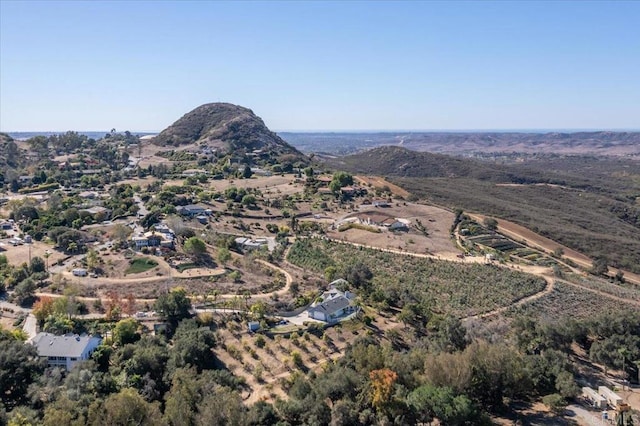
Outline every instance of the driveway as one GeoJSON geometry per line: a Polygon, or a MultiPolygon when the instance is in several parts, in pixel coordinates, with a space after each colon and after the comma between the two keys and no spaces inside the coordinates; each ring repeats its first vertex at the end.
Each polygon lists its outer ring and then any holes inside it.
{"type": "Polygon", "coordinates": [[[37,320],[33,314],[29,314],[26,319],[23,325],[23,330],[28,336],[28,341],[29,341],[35,337],[37,333],[37,320]]]}

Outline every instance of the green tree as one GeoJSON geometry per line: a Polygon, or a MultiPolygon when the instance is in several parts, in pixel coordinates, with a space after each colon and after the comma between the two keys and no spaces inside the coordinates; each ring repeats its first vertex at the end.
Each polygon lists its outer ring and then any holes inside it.
{"type": "Polygon", "coordinates": [[[220,247],[217,251],[217,259],[219,263],[223,265],[227,263],[231,258],[231,253],[228,248],[224,247],[220,247]]]}
{"type": "Polygon", "coordinates": [[[460,395],[456,396],[452,389],[447,387],[437,387],[429,385],[424,385],[417,388],[407,396],[407,403],[416,413],[418,420],[424,422],[431,422],[435,417],[439,420],[441,424],[451,425],[453,426],[458,425],[473,424],[473,421],[477,419],[478,413],[473,404],[466,395],[460,395]]]}
{"type": "Polygon", "coordinates": [[[27,278],[21,282],[15,287],[14,294],[14,300],[17,304],[22,305],[26,305],[32,303],[34,300],[35,292],[37,288],[36,284],[32,278],[27,278]]]}
{"type": "Polygon", "coordinates": [[[242,175],[243,178],[247,179],[251,177],[253,173],[249,165],[245,165],[242,175]]]}
{"type": "Polygon", "coordinates": [[[29,345],[9,337],[4,337],[0,333],[0,390],[0,399],[6,408],[11,410],[16,406],[26,402],[28,388],[44,370],[47,362],[38,356],[35,346],[29,345]]]}
{"type": "Polygon", "coordinates": [[[114,328],[113,333],[113,340],[116,345],[122,346],[129,343],[133,343],[140,339],[140,334],[138,331],[140,325],[135,319],[131,318],[127,318],[119,321],[114,328]]]}
{"type": "Polygon", "coordinates": [[[255,196],[251,194],[246,194],[248,195],[244,195],[241,201],[242,204],[247,207],[254,206],[256,203],[256,198],[255,196]]]}
{"type": "Polygon", "coordinates": [[[198,375],[195,369],[182,369],[175,372],[172,379],[172,385],[170,391],[166,394],[165,418],[171,426],[193,426],[195,421],[194,417],[197,410],[196,407],[200,400],[202,395],[199,393],[201,389],[197,380],[198,375]]]}
{"type": "Polygon", "coordinates": [[[189,237],[185,242],[183,246],[184,251],[188,254],[198,256],[203,254],[207,251],[206,245],[200,238],[196,237],[189,237]]]}
{"type": "Polygon", "coordinates": [[[88,269],[93,271],[94,270],[98,267],[99,263],[99,256],[96,250],[90,249],[87,253],[86,257],[86,261],[88,269]]]}
{"type": "Polygon", "coordinates": [[[488,230],[492,231],[496,231],[498,226],[498,223],[496,219],[488,217],[485,217],[483,221],[483,223],[488,230]]]}
{"type": "Polygon", "coordinates": [[[567,371],[562,371],[557,375],[555,385],[556,389],[561,396],[566,399],[574,398],[579,395],[580,391],[578,386],[575,381],[573,374],[567,371]]]}
{"type": "Polygon", "coordinates": [[[180,322],[173,337],[173,347],[170,355],[168,371],[172,372],[179,368],[195,367],[198,373],[206,369],[214,369],[216,359],[212,352],[212,350],[215,345],[215,334],[208,329],[199,327],[195,320],[185,320],[180,322]]]}
{"type": "Polygon", "coordinates": [[[100,426],[105,425],[116,426],[147,425],[152,426],[156,426],[165,424],[160,412],[159,403],[147,403],[138,393],[135,389],[129,388],[124,388],[119,393],[110,395],[101,406],[95,407],[89,415],[91,425],[100,426]]]}
{"type": "Polygon", "coordinates": [[[31,259],[31,261],[29,267],[31,274],[35,273],[44,272],[46,267],[44,260],[40,257],[36,256],[31,259]]]}
{"type": "Polygon", "coordinates": [[[211,391],[206,394],[198,405],[195,420],[196,426],[223,425],[240,425],[245,424],[246,411],[239,393],[223,386],[216,386],[211,391]]]}
{"type": "Polygon", "coordinates": [[[155,302],[155,310],[159,312],[162,317],[175,327],[176,327],[179,321],[190,316],[191,303],[184,289],[180,287],[176,287],[166,294],[161,295],[155,302]]]}
{"type": "Polygon", "coordinates": [[[593,260],[592,264],[591,273],[595,275],[606,275],[608,271],[608,262],[606,258],[604,257],[597,257],[593,260]]]}
{"type": "Polygon", "coordinates": [[[553,394],[547,395],[542,398],[542,402],[553,412],[557,414],[561,414],[564,412],[566,405],[566,400],[559,394],[555,393],[553,394]]]}

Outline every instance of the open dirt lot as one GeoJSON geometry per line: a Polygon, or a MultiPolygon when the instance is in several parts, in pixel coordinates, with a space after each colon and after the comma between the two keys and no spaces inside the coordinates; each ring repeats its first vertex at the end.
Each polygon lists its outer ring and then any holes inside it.
{"type": "Polygon", "coordinates": [[[12,246],[7,240],[3,240],[1,248],[5,250],[0,252],[0,253],[6,256],[9,263],[12,264],[18,265],[24,262],[29,263],[29,251],[32,258],[38,256],[47,262],[45,259],[45,254],[48,249],[51,254],[48,260],[48,264],[51,265],[65,256],[61,253],[53,249],[53,246],[40,242],[34,242],[31,244],[25,244],[16,246],[12,246]]]}
{"type": "Polygon", "coordinates": [[[416,253],[426,253],[448,255],[461,253],[450,238],[449,230],[454,219],[454,214],[440,208],[426,205],[406,203],[397,203],[389,208],[374,208],[370,206],[365,206],[360,209],[366,211],[377,211],[395,218],[407,219],[411,223],[409,232],[391,232],[385,229],[380,234],[360,229],[352,229],[342,232],[331,230],[327,234],[332,238],[388,249],[404,250],[416,253]],[[415,228],[416,220],[419,220],[429,233],[427,237],[415,228]]]}
{"type": "Polygon", "coordinates": [[[212,180],[208,182],[209,187],[218,191],[223,191],[229,187],[244,188],[254,188],[260,190],[265,197],[273,196],[290,195],[303,191],[305,183],[301,180],[295,184],[296,177],[292,175],[286,175],[282,176],[276,175],[274,176],[254,176],[249,179],[219,180],[212,180]]]}

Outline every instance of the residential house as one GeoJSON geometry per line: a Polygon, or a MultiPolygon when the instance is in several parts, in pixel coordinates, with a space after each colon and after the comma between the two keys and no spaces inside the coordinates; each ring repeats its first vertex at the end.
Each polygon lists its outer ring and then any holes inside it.
{"type": "Polygon", "coordinates": [[[268,245],[268,242],[266,238],[259,238],[253,239],[245,237],[236,237],[235,240],[236,247],[244,251],[248,251],[258,249],[268,245]]]}
{"type": "Polygon", "coordinates": [[[357,190],[355,187],[350,186],[346,186],[341,188],[341,193],[346,196],[353,196],[356,194],[357,190]]]}
{"type": "Polygon", "coordinates": [[[97,216],[101,216],[100,220],[106,220],[110,217],[111,213],[111,210],[102,206],[92,206],[94,207],[86,208],[79,211],[84,211],[90,214],[95,218],[97,216]]]}
{"type": "Polygon", "coordinates": [[[102,338],[96,336],[65,334],[67,335],[58,336],[53,334],[41,332],[36,335],[30,342],[35,346],[39,356],[47,359],[48,366],[53,367],[63,367],[69,372],[77,362],[89,359],[92,354],[95,350],[102,342],[102,338]]]}
{"type": "Polygon", "coordinates": [[[95,191],[83,191],[78,194],[78,195],[80,198],[87,199],[95,199],[99,197],[99,194],[95,191]]]}
{"type": "Polygon", "coordinates": [[[193,217],[201,215],[206,214],[207,209],[201,206],[195,205],[188,205],[184,206],[177,207],[177,211],[180,215],[184,216],[193,217]]]}
{"type": "Polygon", "coordinates": [[[336,297],[318,304],[308,309],[308,313],[309,317],[318,320],[328,322],[336,322],[338,319],[346,314],[351,313],[354,309],[350,300],[343,296],[338,296],[336,297]]]}
{"type": "Polygon", "coordinates": [[[207,171],[203,169],[188,169],[183,171],[181,175],[184,177],[193,177],[199,175],[206,175],[207,171]]]}
{"type": "Polygon", "coordinates": [[[139,234],[132,237],[132,240],[137,249],[140,249],[144,247],[157,247],[174,248],[174,236],[173,232],[158,232],[157,228],[155,231],[149,231],[143,234],[139,234]]]}
{"type": "Polygon", "coordinates": [[[388,200],[382,199],[377,199],[372,201],[372,205],[375,207],[381,207],[386,208],[391,206],[391,204],[388,200]]]}
{"type": "Polygon", "coordinates": [[[389,225],[389,230],[392,231],[400,231],[407,232],[409,229],[409,225],[399,220],[395,220],[394,222],[389,225]]]}
{"type": "Polygon", "coordinates": [[[308,310],[309,317],[322,321],[329,322],[336,322],[341,317],[349,314],[353,312],[355,308],[353,303],[356,296],[354,293],[347,291],[343,292],[337,289],[337,286],[347,282],[341,278],[330,283],[328,290],[323,293],[318,302],[314,303],[308,310]]]}
{"type": "Polygon", "coordinates": [[[132,237],[132,240],[135,246],[138,250],[149,245],[149,242],[147,238],[143,235],[137,235],[132,237]]]}

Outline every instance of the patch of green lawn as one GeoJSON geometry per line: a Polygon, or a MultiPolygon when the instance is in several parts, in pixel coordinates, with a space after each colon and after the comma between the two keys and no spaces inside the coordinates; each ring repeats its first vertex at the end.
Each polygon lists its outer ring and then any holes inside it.
{"type": "Polygon", "coordinates": [[[125,275],[128,274],[135,274],[144,272],[153,268],[159,264],[156,261],[145,257],[141,258],[137,258],[132,260],[131,259],[129,268],[125,271],[125,275]]]}

